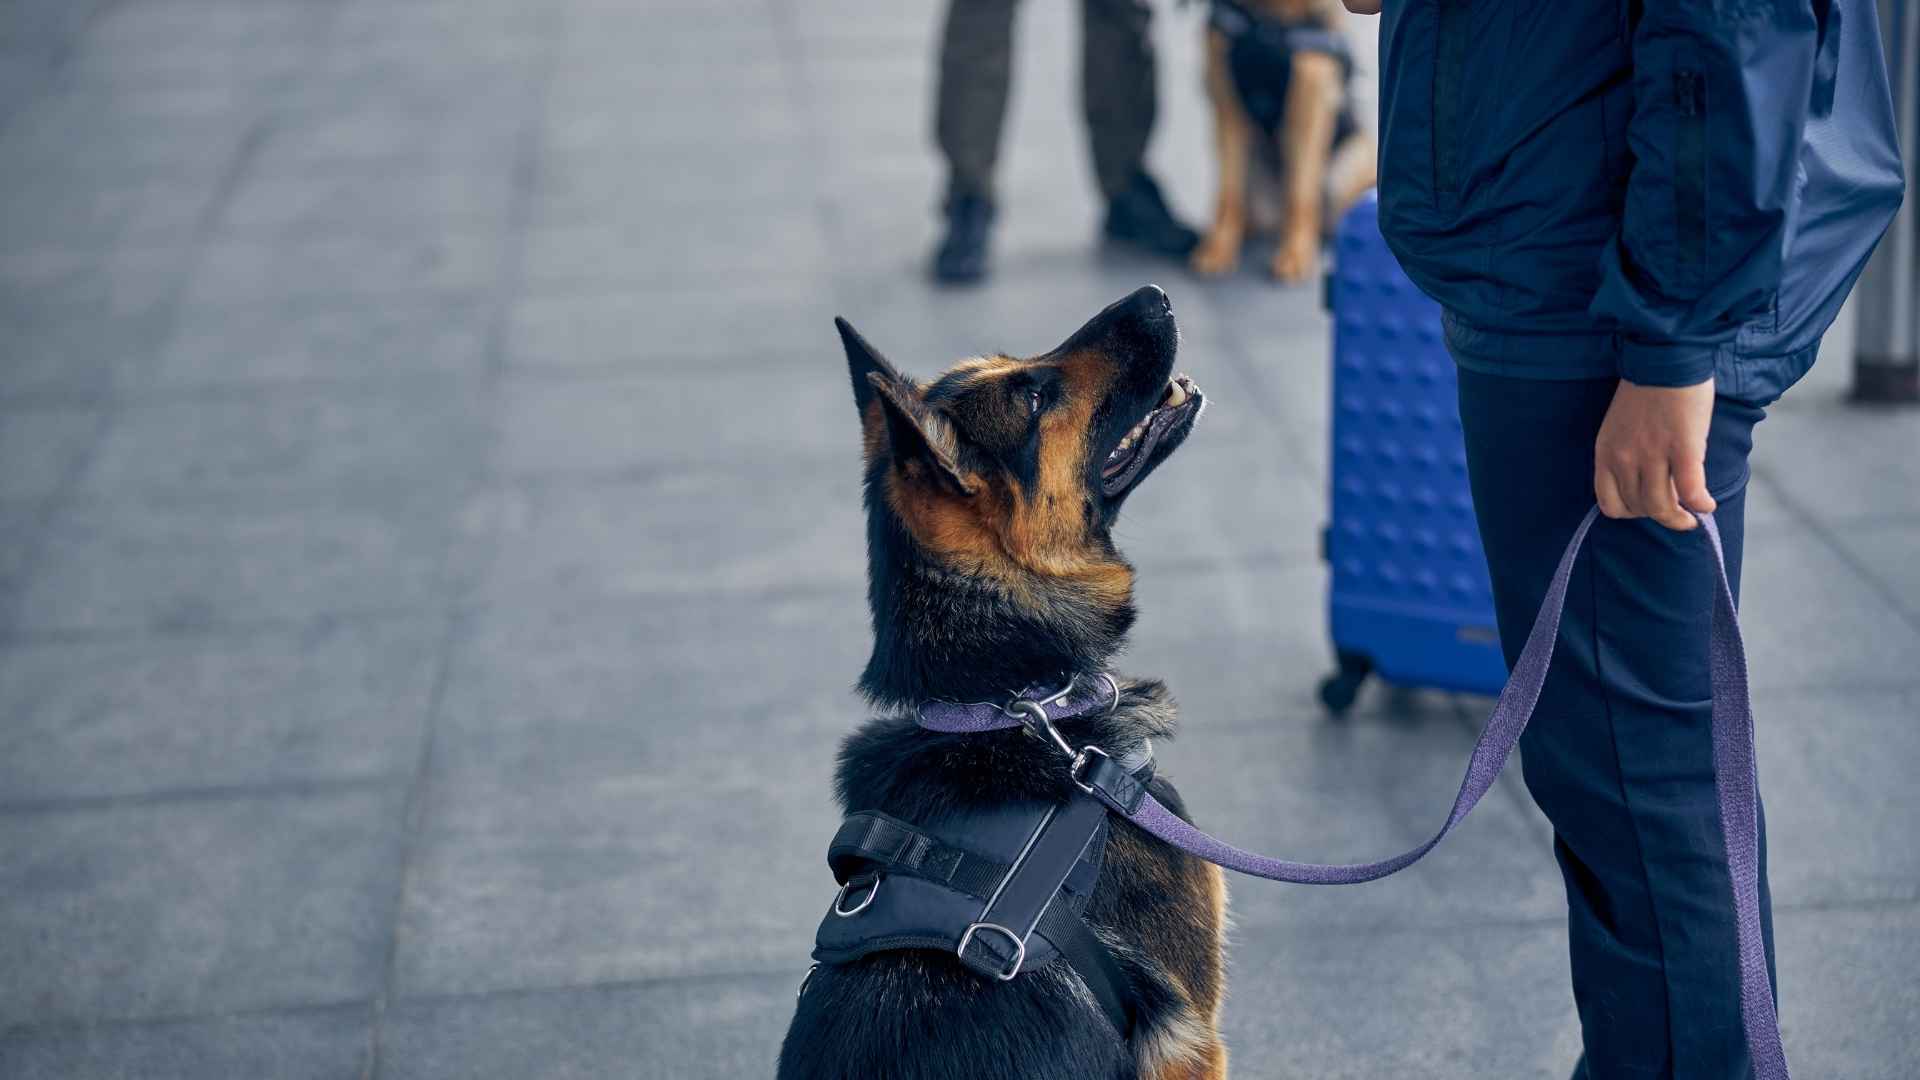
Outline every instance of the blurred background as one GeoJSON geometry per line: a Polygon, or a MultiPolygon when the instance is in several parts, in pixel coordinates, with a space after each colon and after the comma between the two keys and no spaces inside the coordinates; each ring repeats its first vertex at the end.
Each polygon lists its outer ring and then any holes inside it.
{"type": "MultiPolygon", "coordinates": [[[[865,715],[849,688],[867,653],[857,427],[831,316],[844,313],[907,370],[926,375],[969,353],[1046,350],[1102,305],[1150,279],[1171,291],[1184,334],[1181,363],[1214,398],[1197,437],[1131,501],[1117,537],[1140,568],[1141,621],[1124,669],[1164,676],[1184,705],[1185,735],[1160,753],[1205,825],[1238,842],[1304,859],[1371,859],[1425,838],[1444,813],[1487,702],[1369,686],[1347,720],[1329,721],[1312,692],[1332,664],[1324,620],[1329,325],[1316,287],[1279,289],[1250,269],[1223,282],[1102,249],[1078,101],[1078,11],[1058,1],[1023,6],[992,280],[977,291],[939,292],[925,281],[942,175],[928,136],[938,4],[549,0],[10,0],[0,4],[0,1075],[10,1077],[743,1077],[768,1075],[832,884],[824,863],[834,742],[865,715]]],[[[1911,1077],[1920,997],[1920,411],[1849,405],[1850,318],[1812,374],[1759,429],[1743,615],[1756,683],[1788,1050],[1806,1077],[1911,1077]]],[[[1417,870],[1365,888],[1323,892],[1236,879],[1228,1033],[1237,1076],[1380,1077],[1563,1077],[1578,1048],[1549,830],[1511,771],[1469,824],[1417,870]]],[[[1212,192],[1197,8],[1158,7],[1161,117],[1149,160],[1177,210],[1197,225],[1212,192]]]]}

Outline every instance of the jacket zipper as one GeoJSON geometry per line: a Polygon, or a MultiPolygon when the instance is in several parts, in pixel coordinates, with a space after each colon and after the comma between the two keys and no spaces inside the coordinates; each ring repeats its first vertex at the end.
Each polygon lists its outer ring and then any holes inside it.
{"type": "Polygon", "coordinates": [[[1674,100],[1676,123],[1673,164],[1675,240],[1678,256],[1676,266],[1677,281],[1688,289],[1697,289],[1703,279],[1707,233],[1706,210],[1706,82],[1699,72],[1683,68],[1674,74],[1674,100]]]}

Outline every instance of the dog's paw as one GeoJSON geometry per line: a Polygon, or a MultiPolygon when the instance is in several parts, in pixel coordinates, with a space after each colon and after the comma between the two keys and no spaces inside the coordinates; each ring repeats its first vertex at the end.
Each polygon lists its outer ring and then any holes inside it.
{"type": "Polygon", "coordinates": [[[1204,276],[1219,276],[1231,272],[1237,265],[1240,252],[1240,243],[1237,237],[1228,236],[1218,232],[1210,232],[1195,249],[1190,258],[1190,266],[1195,272],[1204,276]]]}
{"type": "Polygon", "coordinates": [[[1311,237],[1301,238],[1291,238],[1281,243],[1275,252],[1270,265],[1270,272],[1277,281],[1286,284],[1296,284],[1306,280],[1316,268],[1319,260],[1319,246],[1311,237]]]}

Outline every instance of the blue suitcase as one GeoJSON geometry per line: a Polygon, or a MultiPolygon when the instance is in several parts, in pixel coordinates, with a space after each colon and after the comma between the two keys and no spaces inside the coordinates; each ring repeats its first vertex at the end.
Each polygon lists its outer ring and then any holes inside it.
{"type": "Polygon", "coordinates": [[[1336,713],[1345,710],[1372,672],[1395,685],[1498,694],[1506,679],[1485,562],[1471,502],[1457,403],[1455,369],[1441,338],[1440,310],[1403,273],[1379,233],[1376,197],[1369,193],[1344,217],[1337,230],[1326,299],[1334,321],[1331,442],[1330,519],[1322,541],[1330,572],[1328,618],[1339,666],[1320,686],[1321,701],[1336,713]]]}

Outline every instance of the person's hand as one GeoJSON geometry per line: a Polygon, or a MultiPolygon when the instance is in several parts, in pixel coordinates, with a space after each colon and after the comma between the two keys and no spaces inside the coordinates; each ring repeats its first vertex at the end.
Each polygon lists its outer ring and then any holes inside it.
{"type": "Polygon", "coordinates": [[[1709,513],[1717,506],[1708,492],[1705,471],[1706,446],[1714,399],[1714,383],[1710,380],[1690,387],[1649,387],[1621,381],[1600,429],[1595,446],[1594,492],[1602,514],[1615,519],[1649,517],[1668,528],[1682,532],[1697,527],[1697,520],[1690,511],[1709,513]]]}
{"type": "Polygon", "coordinates": [[[1376,15],[1381,12],[1384,0],[1343,0],[1344,5],[1350,13],[1365,15],[1376,15]]]}

